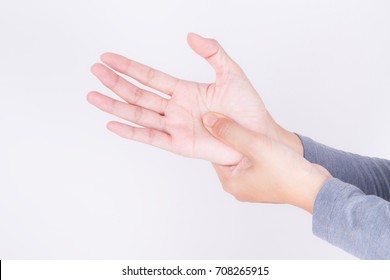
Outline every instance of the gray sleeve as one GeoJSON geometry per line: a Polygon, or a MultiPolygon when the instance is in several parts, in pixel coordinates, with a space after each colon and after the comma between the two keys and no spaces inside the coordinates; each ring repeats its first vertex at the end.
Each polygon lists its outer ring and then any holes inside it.
{"type": "Polygon", "coordinates": [[[341,181],[335,178],[328,180],[319,192],[315,202],[313,214],[313,233],[319,237],[336,246],[362,259],[390,259],[390,202],[373,195],[366,195],[358,188],[350,184],[341,181]]]}
{"type": "Polygon", "coordinates": [[[366,157],[337,150],[316,142],[309,138],[299,135],[304,148],[304,156],[308,161],[324,166],[332,175],[332,176],[357,187],[367,195],[376,195],[390,202],[390,161],[382,159],[366,157]]]}

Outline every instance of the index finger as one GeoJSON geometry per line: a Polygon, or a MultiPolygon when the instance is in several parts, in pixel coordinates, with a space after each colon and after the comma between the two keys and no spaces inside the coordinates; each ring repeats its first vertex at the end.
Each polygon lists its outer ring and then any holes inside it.
{"type": "Polygon", "coordinates": [[[120,55],[112,53],[105,53],[101,56],[101,60],[107,65],[113,69],[128,76],[149,87],[169,95],[173,94],[175,90],[177,85],[180,80],[167,74],[135,61],[126,58],[120,55]]]}

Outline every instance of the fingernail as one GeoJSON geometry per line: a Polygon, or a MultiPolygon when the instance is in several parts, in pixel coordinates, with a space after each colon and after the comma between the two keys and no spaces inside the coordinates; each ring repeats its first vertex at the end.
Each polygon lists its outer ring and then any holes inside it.
{"type": "Polygon", "coordinates": [[[206,126],[210,128],[212,128],[218,119],[218,117],[214,114],[208,114],[203,117],[203,121],[205,125],[206,126]]]}

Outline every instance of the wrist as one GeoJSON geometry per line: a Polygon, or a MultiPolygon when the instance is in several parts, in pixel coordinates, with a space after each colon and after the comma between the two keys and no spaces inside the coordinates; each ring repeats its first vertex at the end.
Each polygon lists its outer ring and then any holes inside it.
{"type": "Polygon", "coordinates": [[[274,120],[269,112],[267,112],[271,129],[271,133],[268,136],[278,142],[288,147],[293,150],[297,153],[302,156],[304,155],[304,148],[302,143],[300,139],[296,134],[289,131],[285,129],[281,126],[274,120]]]}
{"type": "Polygon", "coordinates": [[[279,124],[275,123],[278,137],[278,141],[293,150],[301,156],[304,156],[304,148],[302,143],[300,139],[296,134],[289,131],[280,126],[279,124]]]}
{"type": "Polygon", "coordinates": [[[313,213],[314,205],[317,198],[319,192],[328,180],[332,178],[331,174],[327,170],[321,166],[313,164],[311,164],[311,170],[305,181],[301,183],[300,188],[301,186],[301,194],[295,206],[297,206],[307,211],[311,214],[313,213]]]}

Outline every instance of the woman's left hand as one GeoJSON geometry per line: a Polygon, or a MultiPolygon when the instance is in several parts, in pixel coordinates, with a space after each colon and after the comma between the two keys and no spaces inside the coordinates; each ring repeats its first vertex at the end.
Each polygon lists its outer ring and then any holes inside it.
{"type": "Polygon", "coordinates": [[[252,130],[263,133],[272,138],[294,146],[295,140],[290,133],[277,125],[266,109],[263,102],[239,65],[231,59],[218,42],[212,39],[207,39],[195,34],[188,34],[188,43],[194,51],[208,61],[215,71],[216,79],[214,83],[207,84],[187,81],[175,78],[167,74],[116,54],[106,53],[101,58],[104,64],[96,64],[92,67],[92,71],[97,78],[124,101],[117,100],[96,92],[88,93],[88,101],[102,110],[137,125],[114,121],[108,124],[108,129],[122,137],[152,145],[180,155],[203,159],[221,164],[235,164],[241,160],[242,155],[218,141],[204,129],[201,119],[202,115],[209,111],[218,111],[235,119],[244,126],[252,130]],[[115,71],[126,75],[146,86],[163,94],[159,95],[152,91],[141,88],[119,75],[115,71]]]}

